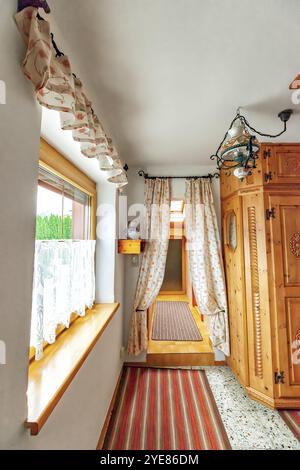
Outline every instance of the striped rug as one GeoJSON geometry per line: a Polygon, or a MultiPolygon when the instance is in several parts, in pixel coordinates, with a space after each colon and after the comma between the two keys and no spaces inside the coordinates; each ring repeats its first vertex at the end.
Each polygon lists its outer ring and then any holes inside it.
{"type": "Polygon", "coordinates": [[[279,411],[280,415],[285,422],[294,434],[296,438],[300,441],[300,410],[283,410],[279,411]]]}
{"type": "Polygon", "coordinates": [[[201,341],[203,340],[198,328],[195,320],[187,302],[167,301],[159,301],[155,303],[154,311],[154,315],[152,333],[152,340],[163,341],[201,341]]]}
{"type": "Polygon", "coordinates": [[[117,398],[103,448],[105,450],[226,450],[231,448],[206,376],[204,371],[159,369],[126,367],[124,370],[117,398]]]}

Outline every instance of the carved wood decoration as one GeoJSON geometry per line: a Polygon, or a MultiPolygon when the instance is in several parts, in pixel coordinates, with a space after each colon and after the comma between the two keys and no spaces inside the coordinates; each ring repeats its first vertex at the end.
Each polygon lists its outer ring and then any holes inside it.
{"type": "Polygon", "coordinates": [[[297,349],[300,349],[300,328],[296,333],[295,340],[295,344],[297,349]]]}
{"type": "Polygon", "coordinates": [[[300,258],[300,233],[298,232],[299,233],[294,233],[290,239],[290,250],[293,255],[297,258],[300,258]]]}
{"type": "Polygon", "coordinates": [[[278,160],[278,172],[279,176],[286,176],[291,177],[296,176],[299,174],[300,170],[300,161],[299,154],[293,155],[295,154],[286,154],[284,153],[279,155],[278,160]]]}
{"type": "MultiPolygon", "coordinates": [[[[281,233],[281,241],[283,261],[284,279],[284,285],[287,287],[295,287],[300,288],[300,206],[296,205],[291,205],[287,199],[287,204],[280,202],[280,209],[278,213],[280,217],[276,220],[280,220],[280,226],[278,229],[281,233]]],[[[277,223],[275,219],[273,223],[277,223]]]]}
{"type": "Polygon", "coordinates": [[[251,275],[252,304],[254,324],[255,356],[255,372],[257,377],[263,378],[263,369],[262,346],[261,316],[260,311],[260,289],[259,282],[258,259],[256,224],[256,211],[255,207],[249,207],[248,210],[249,243],[250,247],[250,257],[251,263],[250,267],[251,275]]]}
{"type": "Polygon", "coordinates": [[[300,384],[300,319],[299,311],[300,305],[300,298],[286,298],[286,308],[287,330],[287,336],[289,359],[289,370],[288,379],[290,384],[294,386],[299,386],[300,384]]]}

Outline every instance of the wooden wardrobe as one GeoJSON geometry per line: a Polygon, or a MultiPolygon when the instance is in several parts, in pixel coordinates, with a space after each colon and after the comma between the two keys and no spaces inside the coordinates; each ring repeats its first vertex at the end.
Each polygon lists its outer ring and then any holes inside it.
{"type": "Polygon", "coordinates": [[[223,245],[228,293],[231,352],[228,364],[250,397],[272,408],[300,408],[300,144],[262,144],[257,169],[241,183],[234,175],[227,176],[222,170],[221,183],[223,245]]]}

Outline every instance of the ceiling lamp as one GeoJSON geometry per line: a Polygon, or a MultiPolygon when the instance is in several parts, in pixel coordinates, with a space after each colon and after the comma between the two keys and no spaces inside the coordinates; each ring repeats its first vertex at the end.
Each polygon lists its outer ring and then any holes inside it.
{"type": "Polygon", "coordinates": [[[258,141],[255,135],[251,134],[251,131],[263,137],[274,138],[281,136],[288,129],[286,124],[293,112],[290,108],[281,112],[277,115],[284,124],[284,130],[275,135],[265,134],[258,131],[249,124],[245,117],[240,114],[240,110],[238,109],[237,113],[222,141],[216,153],[210,157],[213,160],[217,160],[217,165],[219,170],[233,170],[235,176],[242,180],[247,176],[251,175],[254,168],[256,168],[256,161],[258,158],[258,153],[260,146],[258,141]]]}

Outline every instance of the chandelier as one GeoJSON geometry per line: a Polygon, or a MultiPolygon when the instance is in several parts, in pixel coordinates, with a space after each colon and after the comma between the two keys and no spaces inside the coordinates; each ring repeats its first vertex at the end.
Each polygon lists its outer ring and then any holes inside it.
{"type": "Polygon", "coordinates": [[[277,138],[287,131],[287,122],[290,118],[293,112],[291,109],[284,110],[277,115],[284,124],[284,128],[280,133],[273,135],[263,133],[258,131],[250,125],[246,118],[240,114],[240,108],[239,108],[235,117],[231,123],[229,129],[226,133],[218,149],[215,154],[211,156],[211,160],[216,160],[218,169],[232,171],[236,177],[242,180],[247,176],[251,175],[256,166],[256,162],[258,158],[258,153],[260,146],[255,133],[263,137],[277,138]]]}

